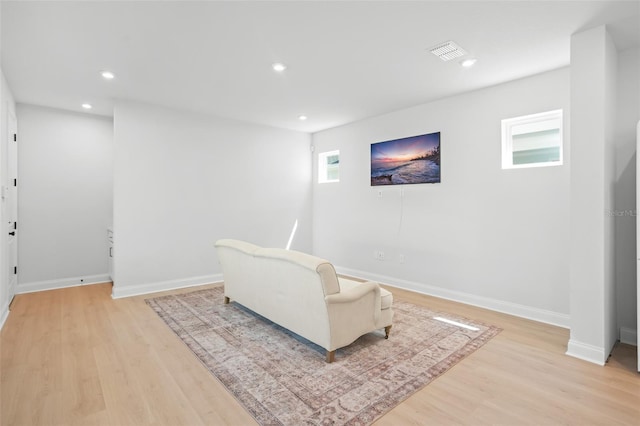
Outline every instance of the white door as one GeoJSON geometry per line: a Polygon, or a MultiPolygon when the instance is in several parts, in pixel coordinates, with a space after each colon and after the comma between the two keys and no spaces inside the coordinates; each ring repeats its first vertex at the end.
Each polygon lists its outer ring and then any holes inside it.
{"type": "MultiPolygon", "coordinates": [[[[637,255],[638,259],[637,278],[637,326],[636,330],[637,338],[637,369],[640,373],[640,215],[636,214],[637,238],[637,255]]],[[[640,208],[640,153],[640,120],[637,125],[637,139],[636,162],[636,187],[637,191],[636,196],[636,213],[640,208]]]]}
{"type": "Polygon", "coordinates": [[[17,224],[17,122],[15,116],[9,111],[8,118],[8,141],[6,162],[7,178],[5,194],[5,204],[8,236],[7,241],[7,256],[8,262],[7,267],[8,299],[9,303],[14,297],[17,285],[17,231],[18,233],[17,224]]]}

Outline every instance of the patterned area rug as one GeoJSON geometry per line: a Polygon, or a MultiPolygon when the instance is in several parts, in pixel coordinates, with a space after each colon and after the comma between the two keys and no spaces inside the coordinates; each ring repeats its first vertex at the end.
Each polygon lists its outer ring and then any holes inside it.
{"type": "Polygon", "coordinates": [[[382,330],[363,336],[346,348],[337,349],[335,363],[325,363],[325,350],[235,303],[223,304],[223,287],[217,287],[183,294],[166,296],[145,300],[149,305],[253,416],[261,425],[369,425],[415,392],[429,383],[498,334],[500,329],[400,301],[393,301],[394,321],[389,339],[385,340],[382,330]],[[476,330],[440,321],[433,318],[440,317],[471,326],[476,330]]]}

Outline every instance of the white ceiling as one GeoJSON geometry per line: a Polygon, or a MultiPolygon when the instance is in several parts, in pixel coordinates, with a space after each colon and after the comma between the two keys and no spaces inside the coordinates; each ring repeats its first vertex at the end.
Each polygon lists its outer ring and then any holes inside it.
{"type": "Polygon", "coordinates": [[[411,1],[236,2],[138,1],[119,2],[71,1],[1,1],[1,67],[18,102],[80,111],[83,101],[94,105],[92,113],[112,116],[115,99],[129,99],[291,129],[313,132],[460,93],[569,65],[570,37],[573,33],[606,23],[619,50],[640,46],[640,1],[411,1]],[[463,69],[457,59],[445,63],[428,52],[430,47],[452,39],[479,60],[473,68],[463,69]],[[289,68],[281,75],[270,69],[273,62],[284,62],[289,68]],[[118,76],[112,81],[104,81],[98,73],[108,68],[118,76]],[[309,117],[304,123],[296,118],[303,113],[309,117]]]}

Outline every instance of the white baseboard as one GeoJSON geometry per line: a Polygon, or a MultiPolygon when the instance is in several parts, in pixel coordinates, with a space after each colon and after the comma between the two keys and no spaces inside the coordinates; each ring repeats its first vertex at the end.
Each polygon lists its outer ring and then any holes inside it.
{"type": "Polygon", "coordinates": [[[108,274],[95,275],[78,277],[72,277],[60,279],[42,281],[18,284],[16,290],[16,294],[21,294],[56,289],[101,283],[110,282],[111,280],[108,274]]]}
{"type": "Polygon", "coordinates": [[[608,355],[603,348],[580,342],[573,339],[569,339],[566,355],[567,355],[603,366],[604,366],[607,359],[608,355]]]}
{"type": "Polygon", "coordinates": [[[391,286],[441,298],[484,308],[499,312],[508,314],[565,328],[570,328],[570,317],[569,315],[499,300],[457,291],[450,290],[432,286],[426,284],[418,283],[347,268],[335,267],[339,273],[377,282],[391,286]]]}
{"type": "Polygon", "coordinates": [[[221,282],[223,277],[222,274],[214,274],[212,275],[201,276],[160,282],[155,282],[142,284],[123,286],[119,286],[117,279],[112,290],[112,298],[116,299],[147,294],[196,286],[221,282]]]}
{"type": "Polygon", "coordinates": [[[620,330],[620,342],[623,343],[631,345],[636,346],[638,345],[637,334],[637,330],[626,327],[621,327],[620,330]]]}

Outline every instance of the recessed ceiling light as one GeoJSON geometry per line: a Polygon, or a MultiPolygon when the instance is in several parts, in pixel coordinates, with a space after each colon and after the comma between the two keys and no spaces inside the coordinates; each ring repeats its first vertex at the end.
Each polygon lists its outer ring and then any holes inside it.
{"type": "Polygon", "coordinates": [[[463,67],[467,68],[472,67],[477,61],[477,59],[473,58],[469,58],[464,60],[460,63],[463,67]]]}
{"type": "Polygon", "coordinates": [[[101,72],[102,77],[108,80],[111,80],[115,78],[115,75],[111,72],[106,70],[101,72]]]}
{"type": "Polygon", "coordinates": [[[302,121],[307,120],[308,117],[305,115],[301,115],[297,118],[302,121]]]}
{"type": "Polygon", "coordinates": [[[272,66],[273,70],[277,72],[282,72],[287,69],[286,65],[285,65],[281,63],[274,63],[272,66]]]}
{"type": "Polygon", "coordinates": [[[82,108],[87,109],[92,109],[92,105],[88,103],[83,103],[82,106],[82,108]]]}

